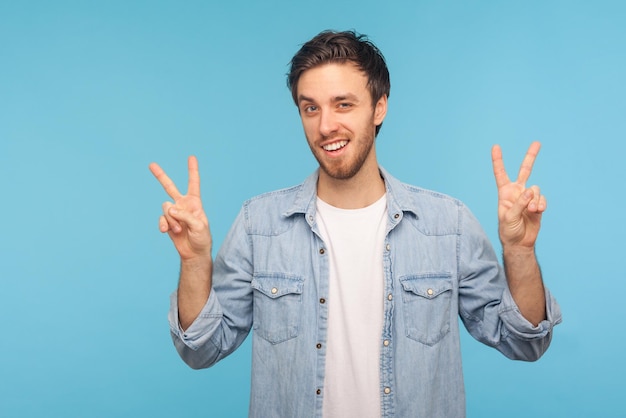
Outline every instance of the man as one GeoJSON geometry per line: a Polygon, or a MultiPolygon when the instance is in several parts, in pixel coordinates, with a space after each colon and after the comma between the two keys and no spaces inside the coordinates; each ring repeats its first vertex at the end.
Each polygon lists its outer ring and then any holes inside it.
{"type": "Polygon", "coordinates": [[[253,329],[250,417],[460,417],[466,414],[457,315],[475,338],[511,358],[532,361],[538,359],[550,344],[552,327],[560,321],[559,307],[544,286],[534,249],[546,201],[536,186],[525,188],[540,144],[531,144],[515,182],[508,180],[498,145],[491,150],[498,193],[499,231],[505,267],[501,267],[480,225],[462,203],[444,195],[400,183],[377,164],[375,138],[385,118],[390,85],[387,67],[380,51],[364,37],[351,32],[323,32],[301,47],[292,60],[288,81],[311,150],[320,168],[299,186],[262,195],[245,202],[213,264],[210,228],[202,207],[197,159],[189,157],[189,192],[183,196],[159,166],[151,163],[150,169],[174,201],[165,203],[158,227],[169,234],[182,260],[178,290],[171,296],[170,325],[174,342],[181,357],[193,368],[206,368],[233,352],[253,329]]]}

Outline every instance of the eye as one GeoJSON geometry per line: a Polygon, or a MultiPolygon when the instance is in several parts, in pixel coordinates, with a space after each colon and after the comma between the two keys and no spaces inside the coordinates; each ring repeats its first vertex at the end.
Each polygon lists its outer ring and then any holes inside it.
{"type": "Polygon", "coordinates": [[[317,111],[318,109],[318,107],[314,105],[306,105],[302,107],[302,111],[305,113],[312,113],[317,111]]]}
{"type": "Polygon", "coordinates": [[[338,104],[338,108],[343,109],[348,109],[352,107],[353,106],[352,103],[346,102],[342,102],[338,104]]]}

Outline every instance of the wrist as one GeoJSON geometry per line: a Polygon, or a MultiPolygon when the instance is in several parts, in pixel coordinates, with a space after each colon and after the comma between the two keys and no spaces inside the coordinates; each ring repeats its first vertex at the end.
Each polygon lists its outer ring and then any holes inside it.
{"type": "Polygon", "coordinates": [[[536,259],[535,247],[531,247],[516,245],[506,245],[502,244],[502,254],[504,259],[509,261],[516,260],[520,260],[536,259]]]}
{"type": "Polygon", "coordinates": [[[195,272],[204,271],[211,271],[212,267],[212,260],[211,256],[207,255],[208,256],[199,256],[191,258],[181,258],[180,264],[181,266],[181,271],[195,272]]]}

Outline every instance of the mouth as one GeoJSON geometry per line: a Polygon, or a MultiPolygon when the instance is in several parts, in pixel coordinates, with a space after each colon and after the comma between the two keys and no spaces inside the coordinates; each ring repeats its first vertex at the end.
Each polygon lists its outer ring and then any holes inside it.
{"type": "Polygon", "coordinates": [[[348,144],[348,140],[342,140],[328,144],[322,146],[323,149],[330,152],[337,151],[343,148],[348,144]]]}

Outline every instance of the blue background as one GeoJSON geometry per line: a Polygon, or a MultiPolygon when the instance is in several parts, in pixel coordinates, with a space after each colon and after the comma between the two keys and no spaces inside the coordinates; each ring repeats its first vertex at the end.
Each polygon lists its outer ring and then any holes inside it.
{"type": "Polygon", "coordinates": [[[392,78],[390,109],[377,143],[380,163],[401,180],[447,193],[466,201],[497,245],[496,196],[490,161],[490,145],[500,143],[512,178],[531,140],[544,143],[530,181],[539,184],[550,202],[537,248],[546,282],[561,304],[564,316],[548,353],[537,363],[512,362],[463,334],[463,349],[469,417],[624,417],[624,278],[624,160],[626,130],[626,3],[618,1],[440,1],[296,1],[230,2],[110,1],[4,2],[0,2],[0,313],[0,417],[244,417],[248,411],[250,344],[210,370],[192,371],[179,360],[170,339],[166,317],[169,293],[176,287],[178,261],[169,239],[158,232],[157,221],[165,195],[146,167],[157,160],[184,190],[188,154],[199,155],[204,199],[216,243],[220,243],[244,199],[258,193],[298,183],[315,168],[285,82],[288,61],[301,44],[325,28],[355,29],[370,36],[386,55],[392,78]]]}

